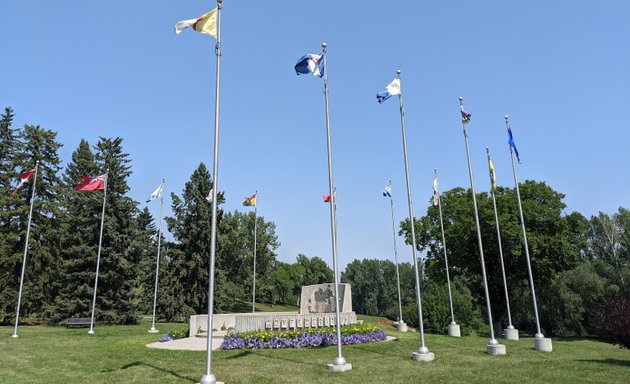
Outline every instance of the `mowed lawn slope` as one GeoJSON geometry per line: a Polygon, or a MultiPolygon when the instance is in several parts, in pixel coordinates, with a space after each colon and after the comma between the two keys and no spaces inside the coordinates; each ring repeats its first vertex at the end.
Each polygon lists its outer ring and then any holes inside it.
{"type": "MultiPolygon", "coordinates": [[[[502,341],[507,347],[507,356],[492,357],[485,354],[486,337],[470,336],[458,339],[440,335],[426,335],[427,345],[436,357],[435,361],[427,363],[412,362],[410,356],[420,346],[418,333],[401,334],[389,328],[387,333],[398,338],[394,341],[343,347],[344,358],[354,366],[351,372],[331,373],[326,370],[326,364],[332,362],[336,356],[336,347],[311,349],[218,351],[213,353],[213,371],[219,380],[228,383],[357,383],[581,383],[630,383],[630,352],[608,344],[586,339],[553,339],[553,353],[536,352],[533,348],[533,338],[524,338],[516,342],[502,341]]],[[[151,324],[146,322],[138,326],[95,326],[95,336],[87,336],[87,328],[69,329],[58,327],[21,327],[18,339],[11,339],[13,327],[0,327],[0,383],[39,383],[56,384],[93,383],[197,383],[205,369],[205,352],[177,351],[150,349],[144,346],[166,332],[183,328],[183,324],[159,324],[160,333],[156,336],[146,333],[151,324]]]]}

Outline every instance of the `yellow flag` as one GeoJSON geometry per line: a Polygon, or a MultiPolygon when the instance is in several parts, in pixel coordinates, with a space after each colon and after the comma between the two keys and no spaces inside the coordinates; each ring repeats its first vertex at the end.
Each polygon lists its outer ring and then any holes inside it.
{"type": "Polygon", "coordinates": [[[496,182],[496,176],[494,167],[492,162],[490,158],[488,158],[489,169],[491,182],[491,187],[493,191],[496,191],[497,187],[496,182]]]}
{"type": "Polygon", "coordinates": [[[192,27],[195,31],[212,36],[216,39],[217,37],[216,16],[217,18],[217,7],[209,12],[200,17],[196,19],[190,19],[181,21],[176,24],[175,29],[176,34],[180,34],[184,30],[190,27],[192,27]]]}

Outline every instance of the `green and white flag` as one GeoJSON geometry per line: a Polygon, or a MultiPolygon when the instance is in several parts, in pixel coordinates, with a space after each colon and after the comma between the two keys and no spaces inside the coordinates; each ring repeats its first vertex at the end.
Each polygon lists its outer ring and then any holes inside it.
{"type": "Polygon", "coordinates": [[[163,195],[163,186],[164,182],[163,181],[149,197],[146,202],[147,203],[158,198],[161,198],[163,195]]]}

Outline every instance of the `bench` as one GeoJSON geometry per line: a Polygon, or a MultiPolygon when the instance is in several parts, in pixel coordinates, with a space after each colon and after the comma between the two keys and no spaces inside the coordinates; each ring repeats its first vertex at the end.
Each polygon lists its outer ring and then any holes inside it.
{"type": "Polygon", "coordinates": [[[91,318],[68,318],[66,322],[66,326],[68,327],[72,327],[89,326],[91,323],[91,318]]]}

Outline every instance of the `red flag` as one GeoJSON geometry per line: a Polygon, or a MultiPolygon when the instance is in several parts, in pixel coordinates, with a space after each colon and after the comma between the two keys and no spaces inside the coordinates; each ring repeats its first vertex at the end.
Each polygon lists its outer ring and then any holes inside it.
{"type": "Polygon", "coordinates": [[[78,181],[74,187],[75,190],[82,191],[103,190],[105,189],[106,175],[101,175],[94,177],[83,177],[78,181]]]}
{"type": "Polygon", "coordinates": [[[31,169],[20,174],[20,181],[17,187],[12,191],[12,195],[15,195],[18,191],[34,173],[36,169],[31,169]]]}
{"type": "Polygon", "coordinates": [[[327,194],[323,195],[323,201],[326,202],[330,202],[331,198],[330,199],[330,194],[327,194]]]}

